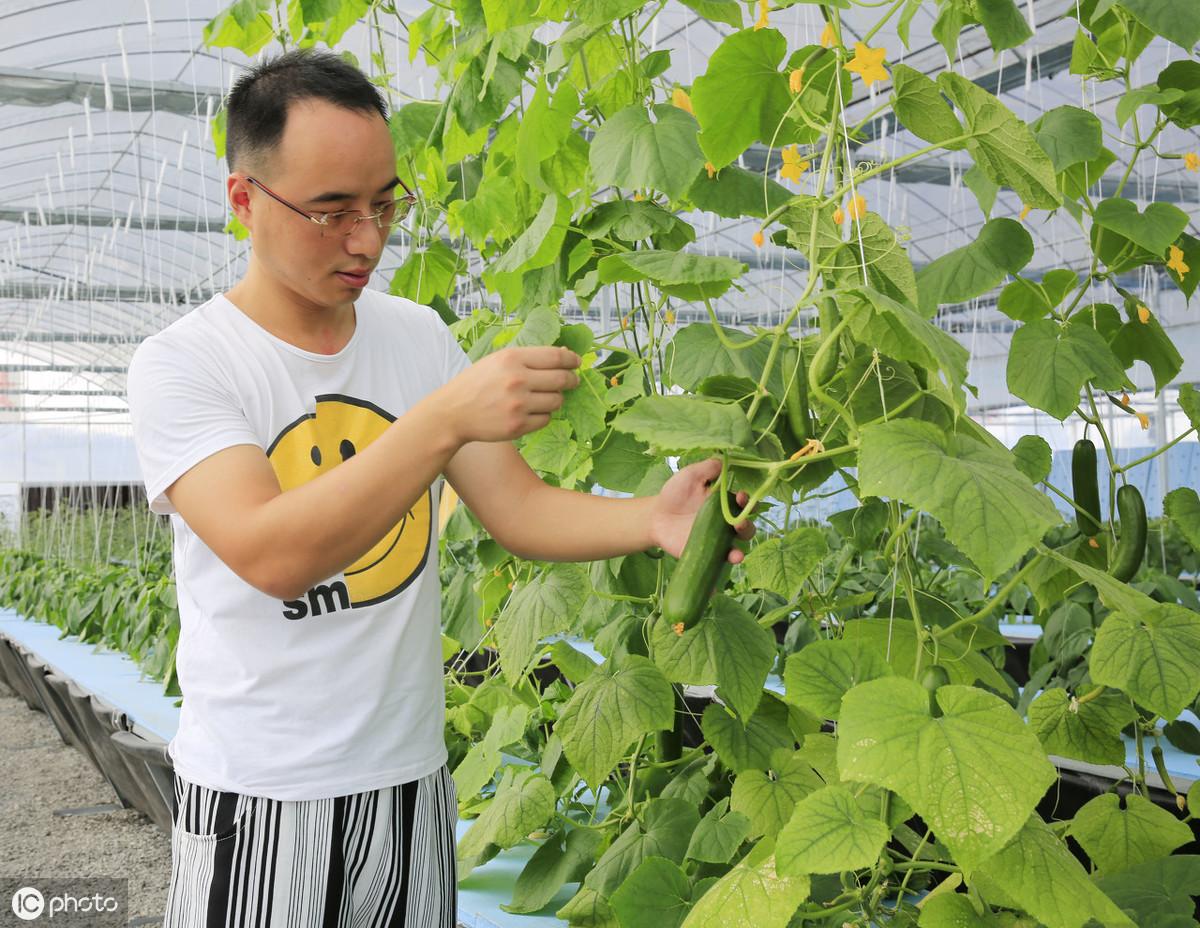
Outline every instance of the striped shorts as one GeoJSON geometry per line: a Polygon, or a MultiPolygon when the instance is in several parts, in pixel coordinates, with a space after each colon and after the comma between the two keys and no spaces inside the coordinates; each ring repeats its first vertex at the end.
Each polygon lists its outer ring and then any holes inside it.
{"type": "Polygon", "coordinates": [[[455,841],[457,814],[455,787],[446,765],[420,780],[376,790],[321,800],[283,801],[209,789],[175,776],[174,827],[172,831],[172,870],[163,928],[455,928],[457,915],[455,841]]]}

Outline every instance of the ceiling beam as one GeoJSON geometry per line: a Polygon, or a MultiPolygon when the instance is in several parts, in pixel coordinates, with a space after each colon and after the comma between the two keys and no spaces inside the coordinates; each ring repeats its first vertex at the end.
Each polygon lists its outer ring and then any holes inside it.
{"type": "MultiPolygon", "coordinates": [[[[86,99],[91,109],[107,110],[104,78],[80,73],[8,67],[0,67],[0,103],[23,106],[49,106],[66,102],[82,103],[86,99]]],[[[108,92],[112,100],[112,110],[126,112],[170,112],[185,116],[205,115],[211,98],[213,113],[219,108],[223,95],[219,88],[166,80],[151,81],[121,77],[108,80],[108,92]]]]}
{"type": "Polygon", "coordinates": [[[165,287],[110,285],[92,285],[71,281],[52,285],[30,280],[15,280],[0,284],[0,301],[16,299],[34,300],[46,298],[70,300],[77,302],[122,302],[163,304],[185,306],[211,299],[215,291],[210,288],[196,288],[192,289],[165,287]]]}
{"type": "Polygon", "coordinates": [[[58,332],[22,332],[0,331],[0,343],[10,342],[21,343],[73,343],[96,344],[138,344],[150,334],[114,334],[58,332]]]}
{"type": "Polygon", "coordinates": [[[100,366],[83,363],[76,365],[38,365],[15,363],[0,363],[0,373],[63,373],[77,375],[96,373],[127,374],[128,366],[100,366]]]}

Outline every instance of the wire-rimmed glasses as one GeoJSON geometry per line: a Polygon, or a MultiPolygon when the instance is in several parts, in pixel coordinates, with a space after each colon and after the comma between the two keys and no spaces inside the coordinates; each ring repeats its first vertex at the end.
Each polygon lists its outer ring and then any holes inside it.
{"type": "Polygon", "coordinates": [[[274,192],[255,178],[247,176],[247,181],[253,184],[274,199],[320,227],[322,236],[347,237],[354,232],[359,222],[369,220],[374,222],[380,231],[389,231],[405,218],[416,201],[416,197],[403,182],[399,181],[406,194],[402,197],[394,198],[374,212],[367,214],[358,209],[341,210],[333,212],[311,212],[301,209],[274,192]]]}

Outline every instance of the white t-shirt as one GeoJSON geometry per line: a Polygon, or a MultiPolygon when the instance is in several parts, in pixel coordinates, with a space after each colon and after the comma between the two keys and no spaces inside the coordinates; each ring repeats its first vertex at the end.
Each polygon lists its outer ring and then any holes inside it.
{"type": "Polygon", "coordinates": [[[129,367],[128,394],[135,444],[152,511],[171,515],[181,632],[175,661],[184,698],[179,729],[167,748],[181,777],[204,786],[282,800],[311,800],[370,790],[417,779],[437,770],[446,760],[436,516],[440,486],[430,488],[399,525],[359,561],[293,602],[272,598],[241,579],[198,538],[171,505],[163,491],[194,465],[222,449],[245,443],[266,452],[285,491],[325,472],[377,438],[389,423],[471,364],[436,311],[404,299],[365,289],[356,302],[356,328],[346,347],[331,356],[305,351],[272,335],[220,294],[138,345],[129,367]]]}

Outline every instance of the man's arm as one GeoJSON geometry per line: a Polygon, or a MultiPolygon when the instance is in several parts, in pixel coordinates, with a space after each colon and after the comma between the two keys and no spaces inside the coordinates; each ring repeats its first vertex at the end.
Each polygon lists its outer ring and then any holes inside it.
{"type": "Polygon", "coordinates": [[[197,463],[166,490],[166,495],[187,524],[236,574],[268,595],[284,599],[297,598],[312,585],[338,573],[367,552],[403,518],[465,442],[505,442],[548,424],[551,412],[562,405],[562,391],[577,385],[578,356],[566,349],[552,347],[511,348],[489,356],[426,397],[390,425],[380,437],[346,461],[307,483],[283,493],[269,461],[260,448],[243,444],[227,448],[197,463]]]}
{"type": "MultiPolygon", "coordinates": [[[[547,561],[590,561],[626,555],[658,545],[675,557],[681,553],[696,513],[706,493],[705,483],[719,477],[721,467],[719,458],[697,463],[675,473],[656,496],[617,499],[548,486],[532,471],[511,442],[464,444],[445,467],[445,476],[466,505],[501,546],[520,558],[547,561]]],[[[738,525],[737,536],[746,540],[755,534],[752,522],[744,521],[738,525]]],[[[739,563],[745,555],[735,549],[729,553],[730,562],[739,563]]],[[[747,494],[738,493],[738,502],[745,505],[747,494]]]]}

